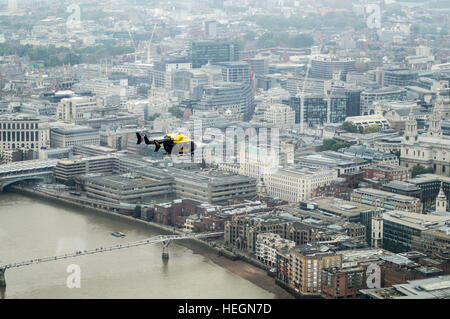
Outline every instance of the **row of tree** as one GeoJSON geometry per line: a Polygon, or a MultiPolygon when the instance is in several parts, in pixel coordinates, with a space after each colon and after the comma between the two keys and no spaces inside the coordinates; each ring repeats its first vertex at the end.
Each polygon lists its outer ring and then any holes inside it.
{"type": "Polygon", "coordinates": [[[366,134],[378,132],[381,130],[381,126],[376,124],[365,127],[366,128],[356,126],[353,122],[345,121],[340,127],[341,129],[351,133],[359,133],[366,134]]]}
{"type": "Polygon", "coordinates": [[[314,45],[314,41],[312,36],[308,34],[291,34],[284,32],[267,32],[257,39],[257,46],[261,48],[269,48],[273,47],[282,46],[296,48],[310,47],[310,46],[314,45]]]}
{"type": "Polygon", "coordinates": [[[345,148],[351,146],[351,144],[347,142],[341,142],[334,139],[324,139],[323,142],[323,144],[321,148],[321,151],[325,151],[329,150],[336,151],[342,148],[345,148]]]}
{"type": "MultiPolygon", "coordinates": [[[[28,57],[32,62],[42,61],[45,67],[52,67],[66,64],[74,65],[82,63],[86,63],[87,59],[83,54],[97,54],[118,55],[130,53],[134,51],[133,47],[121,46],[116,46],[109,44],[105,44],[86,47],[87,48],[73,50],[65,47],[55,47],[54,45],[46,46],[20,45],[14,45],[3,43],[0,46],[0,56],[11,55],[16,55],[22,57],[28,57]]],[[[99,63],[98,59],[93,55],[90,59],[90,63],[99,63]]]]}
{"type": "Polygon", "coordinates": [[[351,12],[330,12],[324,15],[316,14],[312,14],[305,16],[294,15],[287,18],[283,16],[277,16],[257,15],[252,17],[251,20],[263,27],[269,30],[280,31],[288,28],[292,28],[309,30],[329,27],[333,28],[346,27],[352,27],[358,30],[363,28],[367,25],[361,16],[358,16],[351,12]]]}

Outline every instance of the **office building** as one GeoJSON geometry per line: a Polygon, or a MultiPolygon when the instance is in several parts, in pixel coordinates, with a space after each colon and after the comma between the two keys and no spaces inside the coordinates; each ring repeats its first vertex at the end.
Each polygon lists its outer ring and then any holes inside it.
{"type": "Polygon", "coordinates": [[[288,106],[281,104],[272,104],[264,113],[264,120],[269,123],[276,127],[283,128],[288,128],[292,127],[295,123],[295,111],[288,106]]]}
{"type": "Polygon", "coordinates": [[[250,85],[251,77],[249,63],[245,61],[234,61],[232,62],[223,62],[217,63],[222,69],[222,80],[226,82],[240,82],[250,85]]]}
{"type": "Polygon", "coordinates": [[[199,68],[203,65],[210,63],[225,62],[238,61],[239,59],[240,49],[238,44],[227,41],[216,40],[218,41],[204,41],[192,42],[190,50],[190,55],[192,63],[192,68],[199,68]]]}
{"type": "Polygon", "coordinates": [[[48,128],[46,125],[47,120],[32,115],[22,114],[6,114],[0,116],[0,154],[1,156],[4,150],[27,149],[37,152],[40,148],[48,145],[48,128]]]}
{"type": "Polygon", "coordinates": [[[61,148],[70,147],[76,145],[100,145],[100,140],[99,131],[95,129],[84,126],[74,125],[64,125],[66,126],[55,127],[50,129],[50,146],[53,148],[61,148]]]}
{"type": "Polygon", "coordinates": [[[383,208],[388,211],[397,210],[407,212],[422,213],[422,206],[420,200],[416,198],[392,193],[380,190],[368,188],[359,188],[355,189],[351,195],[351,201],[377,207],[383,208]]]}
{"type": "Polygon", "coordinates": [[[428,278],[415,280],[409,280],[407,283],[395,285],[393,287],[373,289],[365,289],[361,290],[364,299],[446,299],[450,298],[450,275],[443,276],[437,276],[432,278],[428,278]]]}
{"type": "Polygon", "coordinates": [[[238,82],[217,82],[213,85],[205,86],[202,90],[201,98],[195,107],[197,109],[211,111],[216,111],[226,117],[232,118],[236,120],[240,120],[249,121],[253,115],[254,109],[254,96],[252,91],[248,85],[238,82]]]}
{"type": "Polygon", "coordinates": [[[388,87],[369,89],[364,90],[360,94],[360,100],[361,115],[370,115],[370,108],[375,101],[404,101],[407,97],[407,93],[406,89],[398,87],[392,86],[393,87],[388,87]]]}
{"type": "Polygon", "coordinates": [[[156,176],[152,178],[129,173],[120,175],[114,174],[99,175],[93,174],[85,175],[78,178],[80,183],[84,188],[88,197],[93,199],[116,203],[141,203],[147,200],[158,198],[165,198],[173,196],[173,179],[160,178],[156,176]]]}
{"type": "Polygon", "coordinates": [[[422,232],[430,230],[436,230],[439,228],[446,226],[450,223],[450,215],[446,216],[441,216],[430,214],[420,214],[401,211],[395,211],[387,212],[383,214],[383,248],[395,252],[403,252],[410,251],[412,246],[412,236],[420,237],[422,232]]]}
{"type": "Polygon", "coordinates": [[[295,112],[295,123],[300,123],[302,122],[311,127],[318,125],[322,125],[326,123],[336,123],[343,122],[347,116],[347,97],[344,95],[334,94],[327,99],[323,94],[320,95],[305,95],[302,106],[302,97],[292,97],[288,100],[283,102],[290,106],[295,112]],[[302,115],[302,107],[303,109],[303,118],[302,115]]]}
{"type": "Polygon", "coordinates": [[[343,77],[349,72],[355,71],[355,60],[350,58],[342,58],[323,56],[312,58],[311,63],[310,76],[314,78],[325,79],[332,79],[337,72],[343,77]]]}
{"type": "Polygon", "coordinates": [[[97,98],[86,96],[76,96],[78,97],[65,98],[61,99],[57,106],[56,114],[59,119],[64,121],[73,122],[77,122],[82,121],[88,119],[92,117],[92,112],[99,108],[103,106],[103,101],[97,98]]]}

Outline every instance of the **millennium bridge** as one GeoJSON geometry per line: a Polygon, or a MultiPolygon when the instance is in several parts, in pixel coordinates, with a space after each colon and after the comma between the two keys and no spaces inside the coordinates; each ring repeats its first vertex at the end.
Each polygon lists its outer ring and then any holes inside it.
{"type": "Polygon", "coordinates": [[[196,239],[217,237],[223,235],[223,232],[209,232],[207,233],[175,235],[161,235],[141,240],[107,247],[103,247],[87,250],[80,250],[62,255],[50,256],[39,258],[35,258],[24,261],[2,265],[0,265],[0,287],[2,288],[6,287],[5,273],[7,269],[17,268],[35,265],[42,263],[55,261],[63,259],[74,258],[87,255],[99,254],[101,253],[140,246],[161,243],[163,244],[162,259],[168,259],[169,257],[167,249],[171,241],[175,240],[196,239]]]}

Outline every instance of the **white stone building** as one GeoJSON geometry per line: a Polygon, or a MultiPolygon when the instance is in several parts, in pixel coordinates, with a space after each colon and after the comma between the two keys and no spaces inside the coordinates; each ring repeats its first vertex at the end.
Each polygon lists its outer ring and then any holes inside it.
{"type": "Polygon", "coordinates": [[[256,249],[255,251],[257,259],[267,265],[272,266],[276,266],[277,262],[276,258],[277,254],[277,250],[287,247],[292,249],[296,245],[294,241],[289,240],[281,238],[281,236],[277,234],[271,233],[262,233],[257,235],[256,245],[256,249]]]}
{"type": "Polygon", "coordinates": [[[434,110],[429,119],[430,126],[427,133],[419,135],[417,127],[417,122],[415,116],[411,113],[405,125],[405,131],[401,148],[400,165],[410,168],[418,164],[427,167],[433,167],[437,175],[450,176],[450,137],[442,135],[441,128],[441,114],[436,110],[434,110]]]}

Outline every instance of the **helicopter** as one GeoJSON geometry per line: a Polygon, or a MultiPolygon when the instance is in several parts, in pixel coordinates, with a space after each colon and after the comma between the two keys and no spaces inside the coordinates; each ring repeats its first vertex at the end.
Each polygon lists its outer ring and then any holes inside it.
{"type": "Polygon", "coordinates": [[[162,145],[164,149],[168,154],[172,154],[172,151],[176,144],[178,150],[178,154],[184,154],[190,152],[192,156],[196,147],[195,143],[188,137],[184,135],[180,134],[166,134],[163,138],[159,139],[155,139],[149,140],[146,135],[141,136],[140,132],[136,132],[137,140],[137,144],[141,144],[143,140],[147,145],[155,145],[155,152],[158,152],[162,145]]]}

